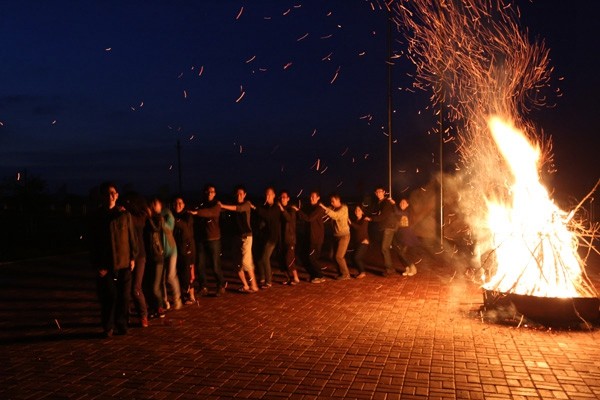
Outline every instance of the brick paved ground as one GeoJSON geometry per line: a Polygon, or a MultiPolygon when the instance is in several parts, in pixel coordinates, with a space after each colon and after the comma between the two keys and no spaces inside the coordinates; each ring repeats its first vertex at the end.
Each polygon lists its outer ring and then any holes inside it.
{"type": "Polygon", "coordinates": [[[480,290],[451,269],[425,256],[415,278],[369,276],[365,280],[331,281],[318,285],[303,283],[295,287],[278,286],[249,296],[232,292],[220,298],[210,297],[153,321],[148,329],[133,328],[127,336],[100,339],[93,279],[84,254],[66,258],[53,258],[0,266],[0,399],[72,398],[77,399],[107,398],[204,399],[253,398],[460,399],[600,399],[600,354],[597,331],[533,329],[513,322],[499,324],[483,319],[477,311],[483,301],[480,290]]]}

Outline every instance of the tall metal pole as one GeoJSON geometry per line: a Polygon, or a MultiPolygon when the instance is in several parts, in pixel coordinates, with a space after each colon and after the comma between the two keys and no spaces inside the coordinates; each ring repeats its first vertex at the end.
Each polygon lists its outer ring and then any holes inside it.
{"type": "Polygon", "coordinates": [[[440,248],[443,248],[444,232],[444,216],[443,195],[444,193],[443,176],[443,122],[444,104],[443,99],[440,105],[439,134],[439,165],[440,167],[439,171],[440,175],[439,180],[439,215],[440,223],[439,227],[440,243],[440,248]]]}
{"type": "Polygon", "coordinates": [[[182,192],[182,173],[181,152],[181,148],[180,141],[178,138],[177,143],[177,151],[178,171],[178,190],[181,195],[182,192]]]}
{"type": "Polygon", "coordinates": [[[393,116],[392,87],[392,25],[393,21],[392,16],[392,12],[390,8],[388,8],[388,26],[387,49],[388,79],[388,185],[389,197],[392,198],[392,149],[393,137],[392,114],[393,116]]]}

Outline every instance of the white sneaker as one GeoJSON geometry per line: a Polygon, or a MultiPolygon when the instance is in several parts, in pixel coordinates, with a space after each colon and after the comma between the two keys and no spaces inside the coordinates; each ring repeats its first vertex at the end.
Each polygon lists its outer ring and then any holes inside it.
{"type": "Polygon", "coordinates": [[[417,274],[417,269],[415,265],[413,264],[411,264],[407,270],[408,270],[408,276],[413,276],[417,274]]]}

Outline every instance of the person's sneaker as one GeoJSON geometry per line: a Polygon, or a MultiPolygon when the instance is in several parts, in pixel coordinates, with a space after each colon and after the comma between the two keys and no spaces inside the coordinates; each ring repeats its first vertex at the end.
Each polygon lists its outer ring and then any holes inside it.
{"type": "Polygon", "coordinates": [[[219,297],[225,294],[225,287],[219,287],[216,292],[216,296],[219,297]]]}
{"type": "Polygon", "coordinates": [[[205,287],[203,287],[200,291],[200,295],[204,297],[208,296],[209,293],[207,288],[205,287]]]}
{"type": "Polygon", "coordinates": [[[324,282],[324,278],[322,277],[316,277],[311,280],[311,283],[316,283],[314,284],[322,283],[324,282]]]}
{"type": "Polygon", "coordinates": [[[366,273],[364,272],[359,273],[356,277],[356,279],[362,279],[366,277],[366,273]]]}
{"type": "Polygon", "coordinates": [[[191,298],[189,298],[185,300],[184,304],[186,305],[190,305],[195,304],[195,300],[194,302],[191,298]]]}
{"type": "Polygon", "coordinates": [[[410,267],[407,267],[403,273],[401,274],[404,276],[410,276],[410,267]]]}
{"type": "Polygon", "coordinates": [[[415,265],[413,264],[411,264],[408,269],[408,276],[413,276],[417,274],[417,269],[415,265]]]}
{"type": "Polygon", "coordinates": [[[270,283],[263,283],[265,284],[261,285],[261,289],[267,289],[272,287],[272,284],[270,283]]]}
{"type": "Polygon", "coordinates": [[[180,299],[176,299],[174,302],[174,310],[180,310],[183,306],[183,304],[181,300],[180,299]]]}
{"type": "Polygon", "coordinates": [[[346,274],[342,274],[344,275],[340,275],[336,277],[336,280],[347,280],[351,279],[350,275],[346,274]]]}
{"type": "Polygon", "coordinates": [[[296,285],[300,283],[300,280],[291,280],[290,283],[291,286],[296,285]]]}
{"type": "Polygon", "coordinates": [[[159,307],[157,311],[159,318],[165,318],[165,309],[161,307],[159,307]]]}
{"type": "Polygon", "coordinates": [[[146,317],[141,317],[140,322],[141,322],[141,326],[144,328],[150,327],[149,326],[148,318],[146,317]]]}
{"type": "Polygon", "coordinates": [[[165,300],[165,308],[166,310],[170,310],[171,308],[170,302],[167,300],[165,300]]]}

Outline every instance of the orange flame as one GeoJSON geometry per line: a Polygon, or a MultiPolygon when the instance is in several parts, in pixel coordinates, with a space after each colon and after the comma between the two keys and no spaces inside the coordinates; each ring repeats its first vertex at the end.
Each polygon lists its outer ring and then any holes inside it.
{"type": "Polygon", "coordinates": [[[569,214],[558,207],[551,199],[546,189],[540,182],[539,169],[540,151],[539,147],[531,143],[521,131],[498,117],[491,117],[488,121],[488,126],[501,154],[512,172],[513,180],[509,185],[509,203],[496,199],[487,199],[487,227],[490,231],[490,246],[493,250],[494,260],[497,264],[493,269],[493,276],[483,276],[484,289],[545,297],[592,297],[583,283],[583,263],[577,252],[578,242],[576,234],[570,230],[568,224],[569,214]]]}

